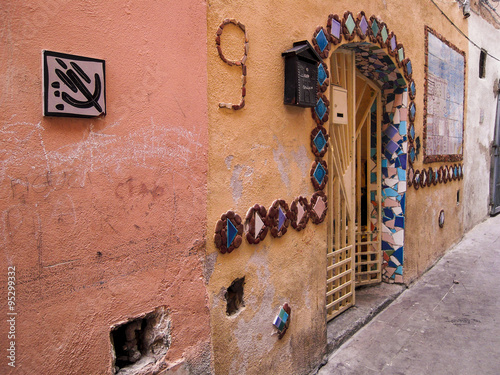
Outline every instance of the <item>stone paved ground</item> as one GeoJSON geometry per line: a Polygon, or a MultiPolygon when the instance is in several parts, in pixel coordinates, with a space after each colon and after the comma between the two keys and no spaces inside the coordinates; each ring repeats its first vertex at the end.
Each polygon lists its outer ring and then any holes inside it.
{"type": "Polygon", "coordinates": [[[465,235],[464,239],[451,250],[410,288],[402,293],[397,299],[330,356],[326,365],[319,370],[319,375],[332,374],[439,374],[500,375],[500,214],[480,224],[465,235]]]}

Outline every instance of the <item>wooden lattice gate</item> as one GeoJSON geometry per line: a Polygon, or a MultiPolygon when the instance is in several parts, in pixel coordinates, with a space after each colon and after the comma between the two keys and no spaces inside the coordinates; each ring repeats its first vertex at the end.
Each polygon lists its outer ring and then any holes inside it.
{"type": "Polygon", "coordinates": [[[380,90],[370,81],[356,73],[354,52],[340,49],[333,54],[331,60],[332,81],[333,85],[331,91],[332,115],[329,127],[331,138],[329,160],[332,167],[332,180],[328,191],[333,207],[329,214],[329,228],[328,237],[326,303],[327,319],[331,319],[355,304],[355,285],[381,282],[381,258],[380,237],[377,224],[381,222],[380,200],[381,196],[381,165],[380,161],[381,149],[380,140],[382,104],[380,90]],[[347,91],[347,108],[338,108],[341,104],[336,95],[347,91]],[[365,194],[361,191],[365,180],[365,194]],[[346,117],[341,114],[343,110],[348,113],[346,117]],[[363,164],[363,154],[367,162],[363,164]]]}

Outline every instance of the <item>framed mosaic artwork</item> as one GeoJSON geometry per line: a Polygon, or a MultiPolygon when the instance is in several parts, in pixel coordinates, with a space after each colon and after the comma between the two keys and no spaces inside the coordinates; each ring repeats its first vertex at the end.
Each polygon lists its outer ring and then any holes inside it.
{"type": "Polygon", "coordinates": [[[424,163],[462,161],[463,157],[464,111],[465,81],[465,72],[466,66],[465,53],[449,42],[429,27],[425,27],[426,36],[425,93],[424,103],[425,107],[424,126],[424,163]]]}

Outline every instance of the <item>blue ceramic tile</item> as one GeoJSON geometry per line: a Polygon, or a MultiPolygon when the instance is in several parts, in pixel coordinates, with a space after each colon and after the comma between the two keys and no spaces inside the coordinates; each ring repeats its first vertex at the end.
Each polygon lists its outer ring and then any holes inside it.
{"type": "Polygon", "coordinates": [[[376,183],[377,181],[377,174],[372,172],[370,174],[370,183],[376,183]]]}
{"type": "Polygon", "coordinates": [[[415,83],[412,81],[410,85],[410,90],[413,96],[416,94],[416,90],[415,83]]]}
{"type": "Polygon", "coordinates": [[[326,80],[327,76],[326,72],[323,66],[323,64],[319,64],[318,69],[318,81],[320,85],[323,85],[324,81],[326,80]]]}
{"type": "Polygon", "coordinates": [[[288,316],[288,314],[282,307],[279,314],[280,319],[285,323],[287,322],[288,316]]]}
{"type": "Polygon", "coordinates": [[[322,98],[320,98],[317,103],[315,109],[315,111],[319,119],[322,120],[326,112],[327,108],[322,98]]]}
{"type": "Polygon", "coordinates": [[[401,181],[406,181],[406,173],[405,169],[401,168],[398,168],[397,172],[398,176],[398,179],[401,181]]]}
{"type": "Polygon", "coordinates": [[[313,174],[319,185],[320,185],[323,183],[326,173],[325,169],[323,167],[319,162],[313,174]]]}
{"type": "Polygon", "coordinates": [[[404,215],[405,213],[405,194],[402,194],[402,196],[400,200],[400,206],[403,212],[404,215]]]}
{"type": "Polygon", "coordinates": [[[395,227],[401,228],[405,228],[404,227],[405,222],[404,217],[397,216],[395,219],[395,227]]]}
{"type": "Polygon", "coordinates": [[[388,265],[388,267],[396,268],[398,267],[393,261],[389,260],[388,265]]]}
{"type": "Polygon", "coordinates": [[[394,189],[390,188],[387,188],[383,189],[384,194],[388,197],[397,197],[399,195],[394,189]]]}
{"type": "Polygon", "coordinates": [[[412,118],[414,118],[416,111],[415,105],[411,104],[413,105],[410,105],[410,111],[412,118]]]}
{"type": "Polygon", "coordinates": [[[279,213],[278,231],[280,231],[282,229],[284,222],[285,224],[286,217],[281,208],[280,206],[278,211],[279,213]]]}
{"type": "Polygon", "coordinates": [[[328,44],[328,41],[323,31],[323,29],[321,29],[319,33],[318,33],[316,37],[316,41],[322,53],[328,44]]]}
{"type": "Polygon", "coordinates": [[[385,208],[383,209],[384,213],[384,216],[390,220],[392,220],[394,218],[394,214],[391,208],[385,208]]]}
{"type": "Polygon", "coordinates": [[[370,194],[371,201],[375,201],[376,199],[376,191],[371,191],[370,194]]]}
{"type": "Polygon", "coordinates": [[[313,141],[315,145],[319,152],[322,152],[326,144],[326,140],[324,136],[322,131],[319,131],[313,141]]]}
{"type": "Polygon", "coordinates": [[[398,266],[396,269],[395,274],[402,275],[403,273],[403,268],[402,266],[398,266]]]}
{"type": "Polygon", "coordinates": [[[409,134],[413,140],[414,138],[415,140],[415,131],[413,123],[410,127],[409,134]]]}
{"type": "Polygon", "coordinates": [[[388,164],[388,161],[384,159],[383,161],[382,159],[382,167],[383,167],[387,168],[388,164]]]}
{"type": "Polygon", "coordinates": [[[229,219],[226,219],[227,227],[227,247],[229,248],[234,240],[238,232],[236,228],[229,219]]]}
{"type": "Polygon", "coordinates": [[[388,243],[387,242],[382,240],[382,250],[394,250],[392,246],[388,243]]]}
{"type": "Polygon", "coordinates": [[[398,144],[394,142],[392,140],[388,142],[386,146],[386,150],[390,152],[392,154],[394,154],[399,148],[398,144]]]}
{"type": "Polygon", "coordinates": [[[400,247],[392,254],[400,263],[401,264],[403,264],[403,247],[400,247]]]}
{"type": "Polygon", "coordinates": [[[407,125],[405,121],[401,121],[399,125],[399,134],[402,135],[402,136],[407,134],[407,125]]]}
{"type": "Polygon", "coordinates": [[[374,36],[377,36],[379,32],[379,28],[378,24],[376,20],[373,20],[372,27],[371,26],[372,30],[374,36]]]}
{"type": "Polygon", "coordinates": [[[410,76],[412,73],[412,66],[411,61],[408,61],[406,65],[407,71],[410,76]]]}
{"type": "Polygon", "coordinates": [[[398,130],[392,125],[390,125],[386,128],[385,132],[385,136],[386,134],[391,140],[397,133],[398,135],[398,130]]]}
{"type": "Polygon", "coordinates": [[[412,148],[409,154],[410,159],[412,163],[413,163],[416,157],[415,152],[416,151],[412,148]]]}
{"type": "Polygon", "coordinates": [[[386,43],[388,36],[388,32],[386,26],[384,26],[381,32],[382,39],[384,43],[386,43]]]}

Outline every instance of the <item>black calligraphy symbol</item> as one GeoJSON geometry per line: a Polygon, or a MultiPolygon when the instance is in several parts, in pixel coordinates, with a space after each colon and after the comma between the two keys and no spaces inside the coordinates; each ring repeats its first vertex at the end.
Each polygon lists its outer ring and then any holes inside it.
{"type": "MultiPolygon", "coordinates": [[[[55,69],[55,72],[59,79],[74,93],[80,92],[86,99],[85,101],[77,100],[65,92],[60,93],[57,89],[53,94],[57,97],[61,96],[62,100],[73,107],[80,108],[88,108],[95,107],[99,113],[103,113],[102,108],[98,102],[101,95],[102,88],[101,79],[96,72],[94,76],[95,86],[93,94],[90,92],[82,81],[82,80],[89,84],[91,83],[91,80],[78,64],[74,62],[70,62],[71,68],[69,68],[63,60],[56,58],[56,60],[61,67],[65,70],[65,72],[59,69],[55,69]]],[[[60,89],[60,84],[56,81],[51,84],[52,88],[60,89]]],[[[59,110],[63,110],[65,105],[59,104],[55,106],[59,110]]]]}

